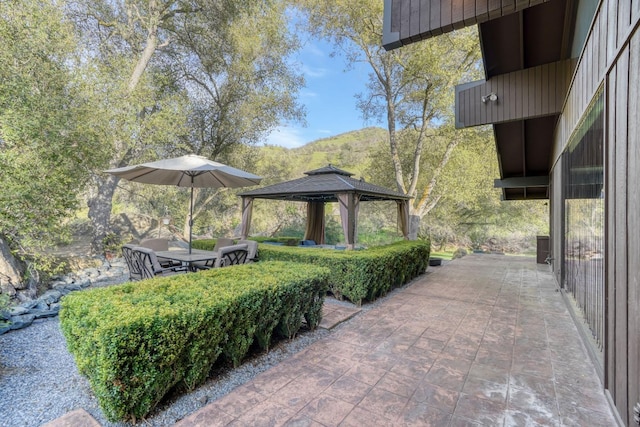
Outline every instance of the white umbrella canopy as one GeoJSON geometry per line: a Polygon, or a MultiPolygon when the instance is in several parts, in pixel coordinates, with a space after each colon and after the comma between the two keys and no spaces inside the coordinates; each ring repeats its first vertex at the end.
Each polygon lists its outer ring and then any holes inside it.
{"type": "Polygon", "coordinates": [[[159,185],[168,185],[191,188],[190,212],[189,221],[190,234],[189,239],[189,252],[191,253],[193,214],[193,188],[219,188],[226,187],[233,188],[258,185],[263,177],[213,161],[201,156],[191,154],[184,156],[107,170],[105,172],[130,181],[159,185]]]}

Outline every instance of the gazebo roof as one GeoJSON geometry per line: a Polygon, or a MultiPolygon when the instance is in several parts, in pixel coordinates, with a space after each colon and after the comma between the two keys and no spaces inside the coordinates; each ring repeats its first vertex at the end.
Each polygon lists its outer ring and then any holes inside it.
{"type": "Polygon", "coordinates": [[[412,199],[412,197],[383,187],[368,183],[362,179],[355,179],[351,177],[353,173],[342,170],[330,164],[321,168],[306,172],[304,177],[240,193],[240,196],[246,197],[283,200],[337,202],[337,193],[359,193],[361,201],[404,200],[412,199]]]}

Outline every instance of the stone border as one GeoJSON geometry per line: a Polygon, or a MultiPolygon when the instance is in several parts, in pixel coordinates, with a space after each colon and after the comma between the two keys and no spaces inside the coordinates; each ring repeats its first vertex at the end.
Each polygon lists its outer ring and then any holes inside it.
{"type": "Polygon", "coordinates": [[[60,309],[60,299],[69,293],[92,287],[100,287],[125,282],[128,278],[128,268],[123,258],[118,258],[111,261],[104,261],[101,267],[91,268],[61,276],[55,276],[48,286],[49,290],[35,300],[25,302],[0,312],[0,335],[10,331],[24,328],[31,325],[35,320],[57,316],[60,309]]]}

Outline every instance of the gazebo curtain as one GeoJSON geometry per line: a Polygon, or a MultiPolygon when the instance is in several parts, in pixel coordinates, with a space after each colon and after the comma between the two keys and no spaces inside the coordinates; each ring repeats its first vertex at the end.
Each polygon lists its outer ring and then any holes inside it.
{"type": "Polygon", "coordinates": [[[397,203],[397,217],[398,225],[400,229],[405,240],[409,240],[409,200],[398,200],[397,203]]]}
{"type": "Polygon", "coordinates": [[[359,195],[352,193],[341,193],[336,195],[339,202],[341,221],[346,243],[348,248],[353,248],[354,245],[357,239],[357,221],[359,206],[359,195]]]}
{"type": "Polygon", "coordinates": [[[250,226],[252,217],[253,201],[254,199],[250,197],[242,197],[242,210],[241,235],[241,239],[246,239],[249,235],[250,226]]]}
{"type": "Polygon", "coordinates": [[[307,240],[314,240],[318,244],[325,244],[325,229],[324,206],[324,202],[307,202],[307,221],[304,239],[307,240]]]}

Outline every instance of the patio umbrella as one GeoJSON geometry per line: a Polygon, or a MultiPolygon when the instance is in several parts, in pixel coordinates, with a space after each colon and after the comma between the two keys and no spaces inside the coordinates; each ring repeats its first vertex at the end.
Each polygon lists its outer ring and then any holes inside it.
{"type": "Polygon", "coordinates": [[[160,185],[171,185],[191,188],[189,227],[189,253],[191,253],[193,214],[193,188],[215,188],[228,187],[232,188],[258,185],[262,178],[256,175],[213,161],[201,156],[191,154],[180,157],[167,159],[108,170],[104,171],[129,181],[160,185]]]}

